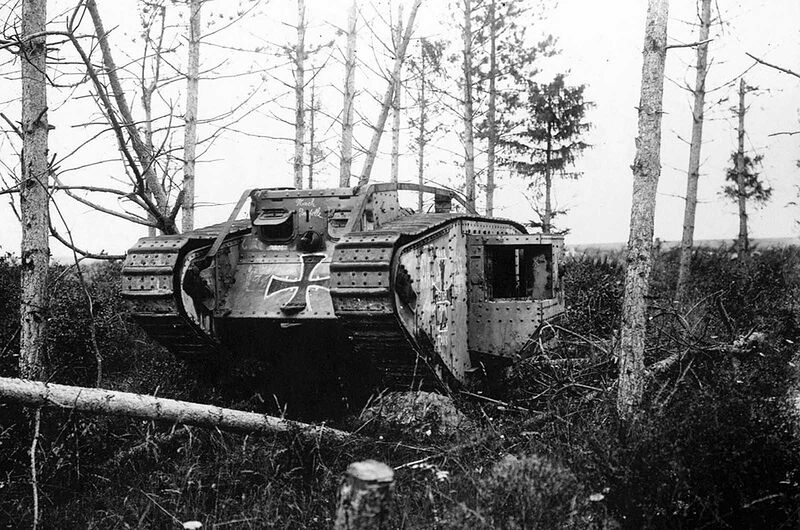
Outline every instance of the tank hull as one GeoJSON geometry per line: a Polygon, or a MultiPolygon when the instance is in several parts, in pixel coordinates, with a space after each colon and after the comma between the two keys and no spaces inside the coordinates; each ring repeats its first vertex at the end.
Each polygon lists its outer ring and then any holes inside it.
{"type": "MultiPolygon", "coordinates": [[[[123,295],[131,300],[134,316],[150,335],[185,360],[217,366],[216,371],[247,372],[245,358],[256,359],[275,382],[290,386],[315,366],[321,376],[306,374],[305,379],[340,381],[348,378],[387,388],[445,388],[469,383],[485,362],[506,362],[527,355],[532,339],[544,323],[564,311],[557,269],[563,241],[557,236],[530,235],[517,223],[464,213],[412,213],[399,207],[396,185],[377,185],[364,190],[253,191],[250,219],[218,225],[180,235],[141,239],[129,252],[123,271],[123,295]]],[[[437,195],[437,207],[446,203],[437,195]]]]}

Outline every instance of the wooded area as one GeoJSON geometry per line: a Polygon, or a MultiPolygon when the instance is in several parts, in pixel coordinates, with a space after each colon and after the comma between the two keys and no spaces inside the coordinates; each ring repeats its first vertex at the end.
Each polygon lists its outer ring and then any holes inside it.
{"type": "MultiPolygon", "coordinates": [[[[664,0],[624,8],[637,23],[585,51],[594,63],[574,59],[581,32],[609,22],[588,20],[599,8],[620,19],[622,6],[551,6],[547,2],[452,0],[446,6],[423,1],[336,0],[330,6],[302,0],[24,0],[1,7],[0,193],[18,224],[6,230],[21,243],[0,255],[0,522],[24,521],[25,527],[172,525],[201,517],[203,524],[316,528],[562,528],[779,527],[800,524],[797,344],[800,341],[800,252],[796,237],[787,245],[759,243],[761,237],[797,234],[797,168],[800,168],[797,119],[780,129],[775,116],[796,116],[796,97],[779,109],[769,105],[780,95],[799,94],[799,69],[761,27],[758,38],[740,23],[751,11],[698,0],[691,8],[664,0]],[[265,328],[284,330],[297,357],[178,358],[144,334],[121,299],[123,251],[137,238],[119,243],[107,239],[119,222],[139,236],[180,236],[231,217],[196,273],[197,286],[219,297],[210,278],[233,286],[236,275],[214,261],[246,200],[246,193],[231,215],[230,199],[250,188],[242,184],[252,166],[260,189],[292,185],[296,190],[358,187],[398,182],[401,202],[380,205],[385,210],[486,215],[492,222],[523,211],[516,220],[531,233],[567,235],[580,223],[583,237],[605,224],[629,204],[612,201],[620,182],[596,183],[624,154],[626,201],[631,201],[625,250],[529,256],[527,247],[508,245],[511,266],[506,294],[493,294],[484,302],[497,313],[519,292],[538,303],[524,267],[550,275],[541,288],[565,306],[562,319],[544,320],[518,356],[502,363],[473,347],[469,384],[452,384],[434,357],[418,348],[413,377],[433,372],[441,395],[395,408],[386,388],[348,389],[343,375],[371,382],[363,356],[316,367],[331,372],[324,383],[302,369],[314,357],[303,349],[318,331],[283,306],[285,321],[252,321],[252,337],[236,338],[278,352],[265,328]],[[623,48],[637,40],[637,77],[607,82],[623,48]],[[314,401],[299,414],[266,381],[314,401]],[[721,229],[728,241],[718,249],[702,241],[721,229]],[[666,244],[659,234],[680,234],[680,243],[666,244]],[[676,198],[683,215],[662,208],[676,198]]],[[[444,264],[430,297],[393,261],[389,304],[399,320],[420,320],[414,308],[424,297],[441,334],[414,338],[426,345],[454,339],[440,311],[477,302],[446,281],[444,264]]],[[[286,299],[308,295],[311,285],[330,297],[326,263],[310,229],[296,250],[304,252],[297,279],[275,277],[294,290],[286,299]]],[[[337,241],[355,226],[380,232],[382,220],[364,203],[348,203],[319,214],[337,241]]],[[[466,281],[496,283],[501,259],[490,250],[453,264],[466,270],[466,281]]],[[[182,306],[199,299],[183,282],[183,269],[166,259],[167,250],[153,251],[150,283],[169,270],[182,306]]],[[[221,305],[198,311],[184,327],[194,347],[217,347],[202,334],[203,318],[219,318],[221,305]]],[[[289,210],[257,210],[254,198],[252,233],[293,217],[289,210]]],[[[341,325],[329,350],[354,342],[355,318],[341,325]]],[[[361,264],[366,279],[379,262],[361,264]]],[[[154,316],[171,310],[153,302],[154,316]]],[[[200,252],[200,235],[186,252],[200,252]]]]}

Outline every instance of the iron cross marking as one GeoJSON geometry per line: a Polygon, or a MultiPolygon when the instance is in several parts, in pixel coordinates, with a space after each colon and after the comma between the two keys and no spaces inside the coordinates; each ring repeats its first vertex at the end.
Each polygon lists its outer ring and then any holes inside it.
{"type": "Polygon", "coordinates": [[[315,286],[328,289],[330,281],[330,276],[312,279],[311,276],[317,265],[325,259],[327,255],[321,254],[303,254],[302,259],[301,273],[299,279],[291,279],[274,276],[270,279],[265,296],[265,297],[282,290],[290,289],[294,289],[294,293],[290,300],[283,305],[280,309],[285,313],[294,313],[299,312],[305,309],[307,305],[307,294],[309,287],[315,286]]]}

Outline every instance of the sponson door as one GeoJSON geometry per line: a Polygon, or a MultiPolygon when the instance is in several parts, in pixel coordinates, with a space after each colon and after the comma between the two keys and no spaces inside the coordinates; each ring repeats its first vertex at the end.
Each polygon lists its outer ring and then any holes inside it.
{"type": "Polygon", "coordinates": [[[469,235],[467,243],[469,262],[469,272],[468,349],[473,354],[506,357],[525,355],[529,349],[525,347],[544,321],[563,313],[564,307],[558,272],[558,265],[563,249],[563,237],[551,235],[469,235]]]}

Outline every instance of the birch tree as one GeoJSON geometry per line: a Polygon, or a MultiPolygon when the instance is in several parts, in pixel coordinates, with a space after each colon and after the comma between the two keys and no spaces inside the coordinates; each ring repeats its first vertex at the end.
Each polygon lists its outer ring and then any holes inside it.
{"type": "Polygon", "coordinates": [[[648,0],[644,42],[641,93],[638,109],[638,136],[635,141],[636,155],[632,168],[633,176],[633,191],[621,328],[617,409],[620,418],[626,421],[633,419],[639,408],[643,398],[645,382],[644,354],[646,330],[646,297],[651,267],[651,254],[657,186],[661,171],[660,154],[664,74],[667,45],[668,0],[648,0]]]}
{"type": "Polygon", "coordinates": [[[189,0],[190,19],[189,24],[188,49],[188,69],[186,79],[187,85],[184,138],[183,186],[182,227],[183,231],[191,231],[194,227],[195,179],[197,132],[197,120],[199,81],[199,70],[201,27],[201,0],[189,0]]]}
{"type": "Polygon", "coordinates": [[[355,84],[354,80],[356,65],[357,10],[357,2],[354,0],[351,6],[348,18],[346,56],[345,54],[345,74],[343,98],[342,123],[342,130],[339,186],[348,187],[350,183],[353,156],[352,152],[353,134],[353,108],[355,93],[355,84]]]}
{"type": "Polygon", "coordinates": [[[46,0],[22,0],[21,23],[22,37],[19,44],[21,63],[21,88],[22,102],[20,131],[23,143],[21,181],[19,188],[20,200],[20,218],[22,229],[21,245],[20,344],[19,372],[21,377],[28,379],[37,379],[42,376],[46,334],[47,310],[48,306],[47,283],[50,252],[48,236],[49,230],[49,195],[48,134],[46,60],[46,0]]]}
{"type": "Polygon", "coordinates": [[[705,104],[707,68],[708,56],[708,43],[711,21],[711,0],[702,0],[699,17],[700,21],[698,37],[695,85],[693,91],[692,130],[688,168],[683,228],[675,299],[682,302],[685,298],[686,290],[690,275],[697,200],[700,160],[702,145],[705,104]]]}

